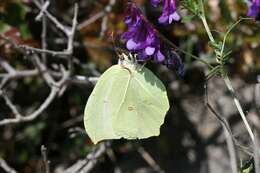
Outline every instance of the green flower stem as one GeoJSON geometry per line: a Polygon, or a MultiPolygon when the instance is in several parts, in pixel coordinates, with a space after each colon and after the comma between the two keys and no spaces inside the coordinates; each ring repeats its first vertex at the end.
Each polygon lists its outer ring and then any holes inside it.
{"type": "Polygon", "coordinates": [[[180,48],[173,43],[165,37],[165,36],[158,32],[159,37],[164,41],[171,46],[177,51],[182,53],[193,58],[194,59],[199,61],[204,64],[208,66],[208,68],[212,69],[214,68],[211,64],[204,60],[184,50],[180,48]]]}
{"type": "MultiPolygon", "coordinates": [[[[240,115],[243,121],[251,139],[254,144],[255,142],[255,138],[251,128],[246,118],[245,114],[239,101],[235,95],[235,90],[234,90],[230,80],[227,75],[223,67],[223,64],[224,63],[220,62],[222,65],[221,65],[223,73],[224,73],[222,76],[228,89],[232,95],[233,99],[233,100],[240,115]]],[[[212,34],[207,22],[205,15],[204,9],[203,0],[198,1],[200,2],[201,12],[199,16],[205,28],[210,41],[215,44],[216,44],[216,42],[212,34]]],[[[224,39],[224,40],[223,45],[224,44],[228,34],[234,26],[235,26],[241,21],[239,21],[229,29],[224,39]]],[[[224,49],[224,45],[222,47],[220,58],[221,57],[223,57],[224,49]]],[[[216,56],[218,56],[217,53],[219,51],[215,50],[216,56]]]]}
{"type": "Polygon", "coordinates": [[[206,30],[207,34],[209,38],[212,43],[215,43],[215,40],[211,32],[209,27],[205,16],[203,12],[201,16],[200,14],[200,19],[201,19],[206,30]]]}
{"type": "Polygon", "coordinates": [[[240,19],[230,26],[226,33],[225,32],[225,36],[224,36],[222,45],[221,52],[220,51],[222,58],[224,56],[224,52],[225,48],[226,40],[229,34],[232,30],[233,28],[234,30],[234,26],[235,27],[241,22],[244,20],[252,20],[252,18],[240,18],[240,19]]]}
{"type": "Polygon", "coordinates": [[[203,0],[199,0],[199,6],[201,11],[200,12],[199,16],[202,21],[205,28],[208,36],[211,42],[214,43],[215,43],[215,40],[208,25],[205,14],[204,4],[203,0]]]}
{"type": "Polygon", "coordinates": [[[224,78],[225,83],[229,91],[231,92],[233,99],[234,102],[244,123],[253,143],[255,142],[255,138],[251,128],[246,118],[246,115],[245,115],[241,105],[238,99],[235,94],[235,91],[228,76],[226,75],[224,78]]]}

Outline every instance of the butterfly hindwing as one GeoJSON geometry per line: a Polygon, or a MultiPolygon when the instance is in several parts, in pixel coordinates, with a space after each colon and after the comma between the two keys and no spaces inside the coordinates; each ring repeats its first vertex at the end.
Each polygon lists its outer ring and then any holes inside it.
{"type": "Polygon", "coordinates": [[[101,140],[125,138],[127,139],[146,138],[159,135],[160,127],[164,121],[165,116],[169,108],[169,104],[165,87],[161,81],[148,69],[131,63],[125,63],[124,66],[120,65],[115,65],[109,68],[100,78],[97,83],[86,104],[84,116],[84,123],[87,134],[95,144],[101,140]]]}

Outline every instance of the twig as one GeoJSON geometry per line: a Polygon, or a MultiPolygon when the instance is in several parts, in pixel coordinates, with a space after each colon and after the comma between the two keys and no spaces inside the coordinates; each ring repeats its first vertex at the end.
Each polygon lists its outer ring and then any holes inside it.
{"type": "Polygon", "coordinates": [[[8,95],[4,94],[1,90],[0,93],[0,94],[4,99],[6,103],[9,107],[17,119],[20,119],[21,118],[21,114],[20,114],[15,106],[7,96],[8,95]]]}
{"type": "Polygon", "coordinates": [[[159,173],[164,173],[164,172],[152,157],[142,146],[139,146],[137,149],[138,152],[146,162],[150,165],[153,170],[159,173]]]}
{"type": "Polygon", "coordinates": [[[236,154],[235,150],[234,143],[232,135],[231,130],[228,123],[225,118],[224,118],[217,114],[217,113],[209,103],[207,103],[207,106],[211,112],[215,115],[220,122],[223,128],[227,144],[228,150],[230,157],[230,162],[232,173],[238,173],[237,164],[236,154]]]}
{"type": "MultiPolygon", "coordinates": [[[[14,43],[11,39],[2,34],[0,34],[0,37],[9,42],[14,48],[22,50],[27,51],[34,53],[39,53],[43,54],[44,53],[49,54],[53,56],[68,56],[72,54],[73,52],[73,42],[77,26],[78,7],[77,3],[76,5],[75,3],[74,10],[74,15],[72,23],[72,27],[70,28],[61,24],[56,18],[49,13],[46,9],[42,9],[42,11],[41,12],[45,14],[56,26],[58,28],[62,31],[64,32],[68,39],[67,44],[67,49],[63,51],[57,51],[42,49],[32,47],[25,45],[18,45],[14,43]]],[[[40,10],[41,8],[41,4],[37,1],[35,0],[33,1],[40,10]]],[[[43,36],[41,37],[45,37],[46,32],[41,35],[43,36]]]]}
{"type": "Polygon", "coordinates": [[[99,37],[102,38],[103,38],[107,29],[108,16],[104,16],[102,20],[101,27],[101,29],[99,37]]]}
{"type": "Polygon", "coordinates": [[[25,77],[34,76],[38,74],[38,72],[35,68],[35,70],[31,70],[17,71],[6,61],[1,57],[0,58],[0,66],[8,73],[0,74],[0,78],[3,78],[0,85],[0,88],[1,90],[10,79],[19,78],[25,77]]]}
{"type": "Polygon", "coordinates": [[[49,95],[46,99],[41,105],[39,108],[29,115],[25,116],[22,116],[14,105],[7,96],[3,93],[2,94],[3,97],[7,104],[10,108],[14,114],[15,116],[15,118],[9,119],[5,119],[0,121],[0,126],[6,125],[9,124],[16,124],[22,122],[26,122],[31,121],[37,118],[50,104],[54,99],[58,93],[58,88],[54,87],[53,87],[49,95]]]}
{"type": "Polygon", "coordinates": [[[254,148],[254,161],[255,169],[255,173],[260,173],[260,166],[259,163],[260,165],[259,158],[259,154],[260,156],[259,151],[259,144],[258,137],[257,133],[255,133],[256,141],[255,139],[254,148]]]}
{"type": "Polygon", "coordinates": [[[34,53],[44,53],[49,54],[55,57],[64,58],[62,57],[67,56],[71,54],[66,51],[59,51],[47,50],[36,48],[30,46],[24,45],[20,45],[16,44],[8,37],[0,33],[0,38],[4,39],[7,42],[12,45],[12,47],[24,53],[29,53],[27,52],[34,53]]]}
{"type": "Polygon", "coordinates": [[[188,56],[189,56],[194,59],[206,65],[211,69],[214,68],[211,64],[201,58],[198,57],[188,52],[187,52],[184,50],[180,48],[169,40],[162,34],[158,32],[159,37],[164,41],[171,46],[178,52],[180,52],[188,56]]]}
{"type": "Polygon", "coordinates": [[[77,75],[75,76],[70,80],[74,83],[82,84],[87,85],[91,84],[89,83],[93,84],[96,84],[99,78],[100,77],[88,77],[77,75]]]}
{"type": "Polygon", "coordinates": [[[117,0],[110,0],[108,5],[105,7],[103,11],[99,12],[87,20],[80,24],[79,24],[77,28],[79,29],[77,30],[80,30],[85,27],[93,23],[99,19],[103,17],[113,9],[111,8],[115,5],[116,1],[117,0]]]}
{"type": "Polygon", "coordinates": [[[41,147],[41,152],[43,159],[44,169],[45,173],[50,173],[50,164],[49,166],[50,163],[47,156],[47,149],[43,144],[41,147]]]}
{"type": "Polygon", "coordinates": [[[52,15],[45,9],[44,9],[41,8],[41,4],[36,0],[33,0],[34,4],[40,9],[41,9],[43,10],[41,12],[45,13],[46,15],[56,26],[58,28],[65,33],[68,38],[67,52],[68,54],[72,54],[73,41],[74,39],[75,32],[77,28],[77,22],[78,10],[78,6],[77,2],[74,6],[74,15],[72,23],[72,26],[70,30],[69,27],[68,27],[62,24],[52,15]]]}
{"type": "Polygon", "coordinates": [[[78,161],[70,167],[63,172],[65,173],[87,173],[91,171],[95,166],[97,163],[99,158],[105,154],[107,149],[110,145],[110,143],[108,142],[106,143],[100,143],[94,151],[87,155],[86,159],[80,160],[78,161]]]}
{"type": "Polygon", "coordinates": [[[252,18],[240,18],[240,19],[230,26],[225,34],[225,36],[224,36],[222,45],[221,50],[221,54],[223,57],[225,48],[226,40],[227,38],[230,33],[238,24],[244,20],[252,20],[252,18]]]}
{"type": "Polygon", "coordinates": [[[258,77],[258,81],[256,82],[259,82],[255,84],[254,94],[255,98],[254,96],[254,102],[256,110],[256,111],[260,117],[260,74],[258,77]]]}
{"type": "Polygon", "coordinates": [[[4,60],[2,59],[4,58],[0,57],[0,66],[4,69],[10,74],[16,73],[15,72],[15,71],[13,67],[8,63],[4,60]]]}
{"type": "Polygon", "coordinates": [[[74,15],[73,19],[72,26],[71,30],[67,33],[68,39],[67,51],[71,53],[72,55],[73,51],[73,42],[75,34],[77,27],[78,21],[77,23],[78,9],[78,4],[75,4],[74,7],[74,15]]]}
{"type": "Polygon", "coordinates": [[[17,171],[10,167],[6,162],[6,161],[1,158],[0,159],[0,167],[4,169],[7,173],[17,173],[17,171]]]}
{"type": "Polygon", "coordinates": [[[11,110],[15,116],[15,118],[9,119],[5,119],[0,121],[0,126],[10,124],[14,124],[22,122],[26,122],[31,121],[37,118],[50,104],[55,98],[57,95],[60,88],[65,82],[66,79],[62,78],[59,82],[55,82],[48,72],[46,72],[46,68],[44,65],[36,55],[33,55],[35,59],[38,68],[46,82],[51,86],[51,91],[49,95],[39,108],[29,115],[25,116],[22,116],[19,112],[16,107],[11,101],[8,97],[4,92],[0,90],[1,91],[0,95],[1,94],[5,101],[7,105],[11,110]]]}
{"type": "Polygon", "coordinates": [[[39,73],[40,72],[36,69],[32,70],[30,70],[16,71],[13,73],[12,74],[8,73],[4,74],[0,74],[0,78],[16,79],[21,78],[28,77],[37,76],[39,73]]]}
{"type": "Polygon", "coordinates": [[[116,157],[114,152],[112,148],[108,148],[106,153],[107,153],[108,156],[113,163],[114,165],[114,173],[122,173],[122,171],[119,166],[118,166],[116,157]]]}
{"type": "MultiPolygon", "coordinates": [[[[216,61],[220,63],[222,68],[222,77],[225,82],[226,85],[233,98],[233,100],[242,119],[245,125],[251,139],[254,144],[254,142],[255,138],[251,128],[247,120],[241,105],[235,94],[235,92],[231,83],[230,80],[225,72],[224,67],[223,57],[225,56],[223,55],[224,49],[224,45],[222,45],[222,51],[217,50],[217,49],[214,50],[216,55],[216,61]]],[[[200,6],[201,12],[199,15],[200,18],[204,26],[207,33],[209,39],[211,43],[216,44],[218,44],[217,43],[213,35],[212,34],[206,19],[204,7],[203,0],[199,0],[199,4],[200,6]]],[[[224,43],[229,33],[240,21],[239,19],[239,22],[231,26],[232,27],[228,29],[227,33],[224,38],[224,43]]]]}
{"type": "Polygon", "coordinates": [[[233,98],[233,100],[242,119],[248,132],[251,139],[253,143],[255,142],[255,138],[251,128],[247,120],[241,105],[235,94],[235,92],[231,83],[230,79],[226,76],[225,75],[224,80],[226,85],[231,94],[231,95],[233,98]]]}
{"type": "Polygon", "coordinates": [[[44,18],[44,10],[45,12],[50,4],[50,2],[48,1],[44,2],[44,0],[41,0],[42,6],[42,8],[40,12],[36,17],[35,20],[38,21],[42,18],[44,18]]]}
{"type": "Polygon", "coordinates": [[[226,119],[218,114],[210,104],[209,101],[208,97],[207,82],[205,84],[205,92],[206,104],[209,109],[215,116],[219,121],[221,124],[224,131],[225,136],[227,144],[227,146],[230,158],[230,162],[232,173],[238,173],[237,160],[236,152],[234,144],[234,138],[229,124],[226,119]]]}
{"type": "Polygon", "coordinates": [[[61,23],[52,15],[45,9],[42,9],[42,5],[36,0],[33,0],[33,2],[41,11],[43,13],[55,24],[57,28],[61,30],[64,34],[68,35],[69,31],[70,32],[67,26],[66,26],[61,23]]]}
{"type": "MultiPolygon", "coordinates": [[[[38,19],[39,21],[41,17],[42,19],[42,26],[41,41],[41,45],[43,50],[46,50],[47,48],[46,38],[47,32],[47,22],[46,17],[42,11],[41,12],[36,18],[36,20],[38,19]],[[42,16],[39,15],[41,14],[42,16]]],[[[49,0],[48,0],[45,2],[44,2],[45,0],[41,0],[41,3],[44,4],[43,7],[43,11],[47,10],[47,6],[48,7],[50,3],[49,0]]],[[[42,53],[42,58],[44,63],[46,64],[47,62],[47,58],[46,53],[42,53]]]]}
{"type": "Polygon", "coordinates": [[[47,0],[44,4],[44,0],[41,0],[41,4],[36,0],[33,1],[40,10],[41,10],[37,18],[38,19],[42,18],[42,32],[41,36],[42,40],[42,48],[36,48],[25,45],[21,45],[17,44],[8,37],[7,38],[4,34],[0,34],[0,38],[4,40],[17,50],[26,55],[31,55],[29,60],[33,62],[36,69],[30,70],[18,71],[14,68],[6,61],[0,57],[0,65],[7,73],[0,74],[0,78],[2,78],[0,85],[0,94],[4,99],[7,105],[13,113],[14,117],[9,119],[4,119],[0,121],[0,126],[10,124],[14,124],[31,121],[37,118],[43,111],[47,109],[49,105],[53,102],[56,97],[62,95],[70,83],[77,84],[81,84],[88,85],[93,82],[97,80],[96,78],[85,78],[78,76],[73,77],[73,56],[69,56],[73,54],[73,43],[75,34],[77,27],[78,6],[79,5],[75,4],[74,9],[74,14],[71,27],[66,26],[61,23],[53,16],[46,10],[49,5],[49,0],[47,0]],[[41,75],[44,81],[47,83],[50,88],[50,92],[48,96],[45,100],[40,106],[40,107],[28,115],[23,115],[19,112],[17,107],[13,104],[11,100],[3,90],[4,86],[12,79],[36,76],[41,75]],[[62,51],[56,51],[48,50],[46,42],[47,27],[46,18],[48,18],[58,28],[63,31],[67,38],[67,46],[66,50],[62,51]],[[47,68],[46,58],[47,54],[54,56],[58,56],[61,58],[65,57],[68,62],[68,71],[61,63],[59,66],[60,72],[54,72],[47,68]],[[41,53],[42,59],[37,55],[41,53]]]}

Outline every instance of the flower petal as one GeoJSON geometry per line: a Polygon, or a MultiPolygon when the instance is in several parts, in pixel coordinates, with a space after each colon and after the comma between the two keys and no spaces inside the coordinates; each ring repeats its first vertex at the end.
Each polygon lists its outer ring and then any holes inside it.
{"type": "Polygon", "coordinates": [[[174,21],[179,21],[180,19],[180,17],[176,10],[177,10],[176,5],[176,0],[164,0],[163,10],[162,14],[159,18],[159,20],[158,18],[159,23],[164,24],[170,24],[174,21]]]}
{"type": "Polygon", "coordinates": [[[151,0],[151,4],[155,7],[157,7],[159,5],[160,1],[161,0],[151,0]]]}
{"type": "Polygon", "coordinates": [[[150,56],[154,54],[155,50],[155,49],[156,48],[152,47],[149,46],[145,48],[145,53],[150,56]]]}
{"type": "Polygon", "coordinates": [[[132,50],[136,50],[140,45],[140,44],[135,42],[133,41],[135,40],[131,39],[129,40],[128,40],[126,45],[127,49],[132,50]]]}
{"type": "Polygon", "coordinates": [[[260,20],[260,0],[252,0],[252,3],[248,11],[247,15],[250,17],[252,17],[256,19],[256,20],[260,20]]]}

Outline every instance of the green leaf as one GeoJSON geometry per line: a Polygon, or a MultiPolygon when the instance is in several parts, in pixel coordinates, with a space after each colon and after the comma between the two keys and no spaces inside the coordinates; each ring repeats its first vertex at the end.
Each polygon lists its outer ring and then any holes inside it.
{"type": "Polygon", "coordinates": [[[219,65],[215,67],[209,72],[209,74],[207,76],[207,80],[208,80],[212,77],[216,75],[219,75],[221,71],[221,66],[219,65]]]}
{"type": "Polygon", "coordinates": [[[232,52],[232,50],[231,50],[227,52],[223,55],[222,60],[223,58],[223,63],[226,63],[230,58],[230,56],[229,56],[232,52]]]}
{"type": "Polygon", "coordinates": [[[209,45],[209,46],[218,51],[221,51],[222,46],[222,42],[217,43],[215,42],[211,42],[210,40],[209,45]]]}
{"type": "Polygon", "coordinates": [[[115,65],[108,69],[100,78],[86,104],[84,116],[84,123],[87,134],[95,144],[101,140],[110,139],[117,139],[121,138],[132,139],[141,139],[159,135],[160,131],[160,126],[163,124],[166,113],[169,108],[169,104],[166,90],[163,84],[149,69],[131,63],[127,63],[123,67],[119,65],[115,65]]]}

